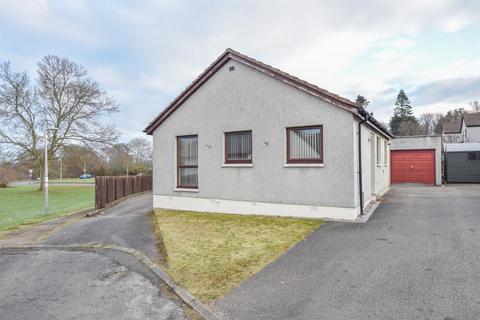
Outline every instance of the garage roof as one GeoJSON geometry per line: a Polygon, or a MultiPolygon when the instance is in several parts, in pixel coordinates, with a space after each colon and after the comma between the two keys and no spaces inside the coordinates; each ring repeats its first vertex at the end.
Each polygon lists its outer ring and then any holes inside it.
{"type": "Polygon", "coordinates": [[[480,143],[450,143],[444,145],[447,152],[463,152],[476,151],[480,151],[480,143]]]}

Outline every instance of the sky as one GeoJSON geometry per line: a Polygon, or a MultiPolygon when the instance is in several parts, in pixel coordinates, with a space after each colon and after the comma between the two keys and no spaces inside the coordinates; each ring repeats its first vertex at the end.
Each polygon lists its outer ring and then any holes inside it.
{"type": "Polygon", "coordinates": [[[94,1],[0,0],[0,62],[10,61],[15,71],[29,71],[31,77],[36,78],[36,65],[44,55],[51,54],[67,57],[85,67],[89,76],[97,81],[119,103],[120,111],[104,121],[115,124],[122,134],[122,142],[137,136],[144,136],[143,129],[160,112],[215,59],[227,48],[231,48],[352,100],[359,94],[366,96],[370,102],[369,109],[377,119],[387,122],[393,111],[394,102],[399,90],[403,89],[410,99],[416,115],[426,112],[444,112],[455,107],[469,108],[469,102],[480,98],[480,1],[473,0],[359,1],[338,0],[332,1],[227,1],[144,1],[100,0],[94,1]]]}

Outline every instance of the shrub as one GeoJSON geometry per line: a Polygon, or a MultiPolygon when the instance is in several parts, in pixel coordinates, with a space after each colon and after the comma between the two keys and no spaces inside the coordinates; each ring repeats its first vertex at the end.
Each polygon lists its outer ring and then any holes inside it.
{"type": "Polygon", "coordinates": [[[4,165],[0,165],[0,188],[5,187],[7,187],[8,183],[12,181],[15,177],[15,172],[10,166],[4,165]]]}

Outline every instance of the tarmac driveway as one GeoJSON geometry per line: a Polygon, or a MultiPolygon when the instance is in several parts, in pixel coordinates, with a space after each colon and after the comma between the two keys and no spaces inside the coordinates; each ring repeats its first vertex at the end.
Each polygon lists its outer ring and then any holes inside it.
{"type": "Polygon", "coordinates": [[[480,319],[480,185],[455,185],[440,187],[406,186],[393,187],[380,206],[366,224],[328,222],[276,261],[232,291],[213,305],[214,309],[229,319],[432,319],[451,320],[480,319]]]}
{"type": "Polygon", "coordinates": [[[179,302],[168,297],[155,285],[144,276],[119,264],[109,257],[91,252],[76,252],[52,250],[30,251],[22,251],[7,249],[0,249],[0,319],[5,320],[13,319],[38,320],[65,319],[91,320],[110,319],[130,319],[147,320],[151,319],[178,320],[186,320],[182,306],[179,302]]]}
{"type": "Polygon", "coordinates": [[[110,208],[104,210],[104,214],[74,222],[62,228],[43,241],[44,244],[73,244],[98,243],[113,244],[124,247],[140,250],[156,261],[161,260],[157,245],[157,239],[154,231],[153,216],[152,193],[147,193],[124,201],[110,208]]]}

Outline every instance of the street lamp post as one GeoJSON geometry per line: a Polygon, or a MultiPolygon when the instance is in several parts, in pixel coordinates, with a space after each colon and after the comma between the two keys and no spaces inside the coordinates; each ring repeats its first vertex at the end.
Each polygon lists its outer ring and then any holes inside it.
{"type": "Polygon", "coordinates": [[[55,131],[59,129],[57,128],[46,128],[44,134],[45,144],[44,151],[45,155],[44,168],[44,190],[45,198],[44,211],[46,215],[48,212],[48,131],[55,131]]]}

